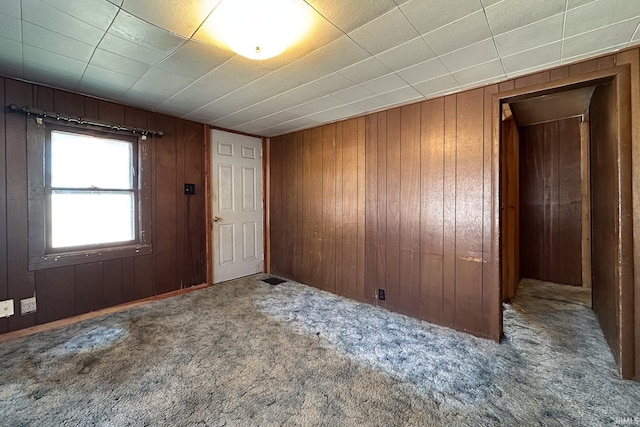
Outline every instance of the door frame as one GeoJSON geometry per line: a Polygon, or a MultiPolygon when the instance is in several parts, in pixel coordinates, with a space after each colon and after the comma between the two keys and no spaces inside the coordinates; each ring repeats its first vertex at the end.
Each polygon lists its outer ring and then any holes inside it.
{"type": "MultiPolygon", "coordinates": [[[[619,254],[616,282],[618,300],[616,317],[618,324],[619,348],[611,350],[617,353],[619,373],[624,378],[633,378],[635,374],[635,356],[637,340],[634,334],[637,320],[634,315],[638,299],[638,294],[634,305],[634,240],[640,236],[633,236],[633,200],[632,141],[636,135],[632,120],[632,82],[637,76],[632,77],[632,65],[628,63],[610,68],[558,80],[496,93],[492,95],[491,105],[493,166],[494,173],[493,198],[498,203],[494,205],[494,241],[499,261],[496,288],[500,300],[503,286],[502,269],[503,258],[501,229],[503,220],[501,211],[502,199],[500,192],[503,176],[501,168],[501,132],[502,102],[515,101],[548,93],[558,92],[563,90],[612,82],[618,94],[619,132],[619,165],[620,193],[618,209],[619,224],[618,239],[619,254]]],[[[501,333],[503,323],[502,310],[497,310],[500,314],[499,324],[501,333]]],[[[634,67],[637,75],[638,70],[634,67]]]]}
{"type": "Polygon", "coordinates": [[[262,169],[263,227],[263,238],[264,272],[268,274],[270,267],[269,245],[270,239],[270,234],[268,226],[269,212],[269,199],[268,195],[269,187],[269,158],[270,154],[269,145],[269,138],[258,135],[232,130],[210,125],[204,125],[204,171],[205,187],[204,185],[205,197],[206,231],[205,235],[206,243],[205,247],[206,257],[206,284],[209,286],[214,285],[213,280],[213,249],[212,244],[214,224],[212,220],[211,173],[211,131],[215,130],[247,136],[260,139],[262,143],[262,169]]]}

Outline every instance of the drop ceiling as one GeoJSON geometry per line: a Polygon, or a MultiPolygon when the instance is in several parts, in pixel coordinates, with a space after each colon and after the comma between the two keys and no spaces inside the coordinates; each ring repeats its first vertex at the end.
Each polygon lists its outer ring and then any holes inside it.
{"type": "Polygon", "coordinates": [[[315,19],[310,35],[280,56],[264,61],[252,61],[236,55],[212,39],[207,30],[207,21],[220,0],[0,0],[0,74],[78,92],[229,129],[268,137],[494,82],[640,44],[640,0],[306,0],[306,7],[311,9],[315,19]]]}

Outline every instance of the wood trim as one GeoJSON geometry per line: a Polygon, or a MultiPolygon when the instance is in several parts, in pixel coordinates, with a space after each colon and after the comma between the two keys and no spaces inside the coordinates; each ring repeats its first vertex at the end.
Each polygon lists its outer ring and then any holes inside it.
{"type": "Polygon", "coordinates": [[[266,138],[260,135],[239,131],[225,128],[212,125],[208,125],[209,129],[219,130],[220,131],[242,135],[256,138],[261,139],[266,138]]]}
{"type": "Polygon", "coordinates": [[[263,175],[263,237],[264,273],[270,273],[271,269],[270,259],[271,260],[270,252],[271,244],[270,219],[270,151],[271,143],[270,138],[262,137],[262,143],[263,175]]]}
{"type": "Polygon", "coordinates": [[[584,121],[580,124],[581,180],[581,199],[582,203],[581,207],[582,217],[582,286],[590,289],[592,280],[591,274],[591,196],[590,173],[590,146],[589,123],[589,117],[587,113],[584,121]]]}
{"type": "Polygon", "coordinates": [[[166,299],[207,288],[211,285],[204,283],[198,285],[169,292],[103,309],[39,325],[3,334],[0,334],[0,343],[9,341],[44,332],[60,328],[83,321],[122,311],[149,303],[166,299]]]}
{"type": "Polygon", "coordinates": [[[212,226],[211,187],[211,178],[210,174],[211,164],[211,155],[210,142],[211,127],[207,125],[203,125],[204,139],[204,174],[205,208],[205,237],[206,269],[206,284],[213,284],[213,273],[212,250],[212,226]]]}
{"type": "Polygon", "coordinates": [[[636,167],[640,164],[640,50],[636,48],[634,49],[625,51],[616,55],[615,60],[616,65],[621,65],[626,64],[630,67],[631,111],[631,135],[632,179],[633,227],[633,248],[634,256],[633,260],[634,280],[634,315],[635,365],[635,373],[634,378],[640,381],[640,264],[637,260],[640,253],[640,220],[638,220],[640,213],[640,167],[636,167]]]}

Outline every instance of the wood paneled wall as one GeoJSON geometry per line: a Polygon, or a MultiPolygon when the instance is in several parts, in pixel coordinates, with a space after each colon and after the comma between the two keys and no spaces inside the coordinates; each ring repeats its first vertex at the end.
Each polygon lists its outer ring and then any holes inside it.
{"type": "Polygon", "coordinates": [[[557,283],[582,286],[582,242],[581,149],[580,118],[570,118],[520,128],[520,225],[521,235],[520,258],[521,276],[557,283]]]}
{"type": "MultiPolygon", "coordinates": [[[[500,286],[498,231],[499,147],[492,143],[491,99],[494,94],[574,77],[626,63],[632,65],[633,77],[634,141],[639,135],[640,107],[638,100],[638,49],[631,50],[537,73],[481,88],[295,133],[271,138],[271,204],[270,209],[272,272],[324,289],[437,323],[495,339],[501,336],[500,286]],[[386,301],[375,299],[378,288],[386,289],[386,301]]],[[[640,301],[640,276],[636,273],[636,312],[640,301]]],[[[634,197],[634,217],[640,217],[640,200],[634,197]]],[[[635,144],[634,161],[640,161],[640,148],[635,144]]],[[[640,238],[634,238],[636,254],[640,253],[640,238]]],[[[636,347],[640,346],[640,328],[636,328],[636,347]]],[[[634,185],[640,181],[640,173],[634,172],[634,185]]]]}
{"type": "Polygon", "coordinates": [[[488,337],[499,338],[498,313],[498,288],[484,285],[492,282],[497,261],[492,256],[492,170],[488,118],[484,113],[497,87],[493,86],[390,110],[271,139],[271,271],[347,297],[383,306],[391,310],[488,337]],[[386,300],[378,300],[378,289],[385,289],[386,300]]]}
{"type": "Polygon", "coordinates": [[[0,77],[0,99],[4,108],[0,114],[0,231],[0,300],[12,298],[16,306],[16,316],[0,319],[0,333],[19,329],[182,288],[205,282],[205,242],[204,143],[205,131],[203,125],[62,91],[0,77]],[[163,138],[154,138],[150,146],[152,162],[151,197],[153,254],[94,263],[32,271],[27,269],[28,255],[27,210],[28,201],[27,174],[26,117],[22,114],[8,112],[4,106],[10,104],[33,106],[46,110],[141,128],[159,129],[164,131],[163,138]],[[19,314],[19,300],[36,294],[38,312],[23,316],[19,314]],[[183,196],[184,182],[196,183],[196,196],[183,196]]]}

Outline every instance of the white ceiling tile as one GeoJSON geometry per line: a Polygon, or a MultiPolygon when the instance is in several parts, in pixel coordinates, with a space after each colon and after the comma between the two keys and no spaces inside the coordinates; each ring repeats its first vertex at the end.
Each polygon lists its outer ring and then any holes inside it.
{"type": "Polygon", "coordinates": [[[150,105],[154,108],[175,94],[174,90],[165,86],[165,85],[140,79],[121,97],[122,100],[133,105],[150,105]]]}
{"type": "Polygon", "coordinates": [[[150,65],[145,63],[140,62],[100,49],[96,49],[91,59],[90,63],[98,67],[115,71],[135,77],[140,77],[149,70],[150,65]]]}
{"type": "Polygon", "coordinates": [[[545,45],[562,39],[564,19],[564,14],[559,14],[548,18],[544,19],[537,22],[497,36],[494,39],[501,56],[506,56],[510,55],[539,46],[545,45]]]}
{"type": "Polygon", "coordinates": [[[459,88],[459,84],[454,78],[453,76],[448,74],[448,75],[443,76],[413,85],[412,86],[425,97],[429,97],[435,94],[450,91],[459,88]]]}
{"type": "Polygon", "coordinates": [[[173,92],[172,95],[180,91],[196,81],[196,80],[177,75],[155,67],[151,67],[141,78],[146,81],[158,84],[163,84],[165,91],[173,92]]]}
{"type": "Polygon", "coordinates": [[[635,41],[640,40],[640,27],[638,28],[637,28],[632,39],[632,41],[635,41]]]}
{"type": "Polygon", "coordinates": [[[105,34],[105,30],[97,28],[90,24],[45,3],[41,1],[33,0],[22,2],[22,18],[23,20],[59,33],[83,42],[93,45],[97,44],[105,34]]]}
{"type": "Polygon", "coordinates": [[[176,74],[192,78],[197,78],[201,77],[233,57],[233,53],[219,48],[194,41],[189,41],[183,45],[174,53],[161,62],[157,64],[157,67],[176,74]]]}
{"type": "Polygon", "coordinates": [[[402,88],[389,92],[380,95],[381,98],[389,102],[390,105],[395,105],[407,103],[414,102],[423,98],[423,95],[412,87],[408,86],[403,88],[402,88]]]}
{"type": "Polygon", "coordinates": [[[594,2],[599,0],[568,0],[567,3],[567,9],[571,9],[594,2]]]}
{"type": "Polygon", "coordinates": [[[370,112],[380,110],[394,104],[394,103],[386,99],[381,95],[378,95],[373,97],[367,98],[356,102],[352,104],[354,107],[359,109],[363,112],[370,112]]]}
{"type": "Polygon", "coordinates": [[[640,1],[636,0],[599,0],[568,11],[566,15],[565,33],[565,37],[569,37],[622,21],[626,21],[632,18],[640,16],[640,1]]]}
{"type": "Polygon", "coordinates": [[[372,92],[359,85],[356,85],[337,92],[331,94],[332,97],[338,98],[341,102],[346,103],[352,103],[375,95],[372,92]]]}
{"type": "Polygon", "coordinates": [[[23,65],[22,44],[16,41],[0,37],[0,52],[3,52],[0,56],[0,69],[4,75],[5,74],[22,78],[23,76],[23,65]]]}
{"type": "Polygon", "coordinates": [[[487,7],[505,0],[481,0],[482,3],[484,7],[487,7]]]}
{"type": "Polygon", "coordinates": [[[186,39],[173,34],[168,31],[148,23],[137,17],[123,11],[121,11],[115,18],[111,27],[109,28],[108,33],[135,44],[160,53],[167,56],[177,50],[180,46],[186,42],[186,39]]]}
{"type": "Polygon", "coordinates": [[[326,67],[336,71],[360,61],[371,55],[346,35],[312,52],[308,55],[311,60],[321,63],[326,67]]]}
{"type": "Polygon", "coordinates": [[[402,88],[408,86],[407,82],[406,82],[395,74],[389,74],[384,76],[376,78],[367,82],[363,83],[362,86],[375,94],[382,94],[402,88]]]}
{"type": "Polygon", "coordinates": [[[447,68],[451,72],[471,67],[477,64],[487,62],[497,58],[498,56],[493,40],[491,38],[475,44],[453,52],[440,57],[443,63],[447,68]]]}
{"type": "Polygon", "coordinates": [[[585,33],[569,38],[565,39],[562,55],[562,60],[576,56],[600,50],[609,47],[627,43],[631,40],[640,21],[640,17],[639,17],[585,33]]]}
{"type": "Polygon", "coordinates": [[[342,103],[339,100],[330,96],[324,96],[303,104],[295,106],[289,109],[292,112],[301,116],[305,116],[320,111],[322,111],[337,107],[342,103]]]}
{"type": "MultiPolygon", "coordinates": [[[[103,31],[107,31],[118,11],[118,7],[111,3],[100,0],[44,0],[43,2],[58,10],[62,10],[67,14],[76,18],[94,27],[103,31]]],[[[24,8],[25,1],[22,3],[24,8]]]]}
{"type": "Polygon", "coordinates": [[[411,40],[419,35],[411,25],[408,25],[407,19],[400,9],[396,8],[359,28],[349,33],[350,37],[371,54],[376,54],[387,50],[400,44],[411,40]]]}
{"type": "Polygon", "coordinates": [[[564,65],[581,61],[581,60],[595,57],[606,53],[610,53],[618,51],[627,47],[629,43],[625,43],[615,46],[609,46],[606,48],[589,52],[575,56],[571,57],[564,57],[560,64],[564,65]]]}
{"type": "Polygon", "coordinates": [[[310,82],[333,73],[334,71],[320,63],[314,58],[310,56],[305,56],[289,64],[274,71],[275,75],[284,80],[287,79],[292,81],[296,81],[302,84],[310,82]]]}
{"type": "Polygon", "coordinates": [[[274,71],[262,65],[262,61],[257,61],[251,60],[239,55],[236,55],[231,58],[220,65],[217,69],[224,72],[235,76],[239,79],[248,83],[266,75],[274,71]]]}
{"type": "Polygon", "coordinates": [[[366,59],[343,69],[339,71],[340,74],[355,83],[362,83],[370,80],[390,73],[391,70],[374,57],[370,57],[366,59]]]}
{"type": "Polygon", "coordinates": [[[238,89],[246,85],[245,81],[235,76],[216,69],[199,79],[199,82],[211,86],[218,88],[221,96],[238,89]]]}
{"type": "Polygon", "coordinates": [[[79,60],[84,62],[88,62],[92,55],[95,48],[91,45],[89,45],[66,36],[32,24],[25,21],[23,25],[23,39],[24,43],[33,46],[71,58],[79,60]]]}
{"type": "Polygon", "coordinates": [[[21,0],[3,0],[0,4],[0,14],[7,15],[19,19],[21,18],[21,0]]]}
{"type": "Polygon", "coordinates": [[[122,90],[121,94],[124,93],[139,80],[135,77],[123,74],[115,71],[97,67],[93,65],[89,65],[85,71],[81,82],[87,80],[92,80],[98,82],[100,82],[103,87],[111,86],[122,90]]]}
{"type": "Polygon", "coordinates": [[[312,91],[316,93],[327,94],[333,93],[352,86],[354,82],[338,73],[334,73],[327,76],[321,78],[305,85],[305,87],[312,91]]]}
{"type": "Polygon", "coordinates": [[[349,117],[358,115],[362,113],[362,110],[359,109],[357,105],[342,105],[342,106],[308,115],[307,118],[321,122],[326,123],[336,121],[340,119],[344,119],[349,117]]]}
{"type": "Polygon", "coordinates": [[[226,93],[218,86],[213,86],[197,82],[196,82],[181,91],[171,98],[166,100],[165,104],[185,110],[191,111],[196,110],[208,104],[217,99],[226,93]]]}
{"type": "Polygon", "coordinates": [[[403,69],[418,62],[426,61],[435,57],[435,55],[421,36],[416,38],[376,55],[376,58],[390,69],[396,71],[403,69]]]}
{"type": "Polygon", "coordinates": [[[27,68],[27,63],[31,66],[42,66],[67,72],[71,74],[76,74],[81,77],[87,65],[85,62],[74,59],[29,45],[23,45],[23,51],[25,66],[25,72],[27,68]]]}
{"type": "Polygon", "coordinates": [[[397,6],[395,2],[391,0],[379,0],[375,1],[367,0],[351,0],[346,2],[343,0],[324,0],[322,1],[315,1],[310,5],[319,13],[341,30],[346,33],[351,31],[364,25],[368,22],[393,9],[397,6]]]}
{"type": "Polygon", "coordinates": [[[509,56],[503,57],[502,60],[506,73],[511,74],[522,70],[531,68],[561,60],[562,42],[553,43],[522,52],[509,56]]]}
{"type": "Polygon", "coordinates": [[[144,63],[151,65],[158,63],[167,57],[165,55],[156,51],[134,43],[128,40],[126,40],[112,34],[107,33],[101,41],[99,45],[99,48],[112,53],[144,63]]]}
{"type": "Polygon", "coordinates": [[[469,15],[482,9],[481,1],[475,0],[432,0],[428,1],[420,0],[412,0],[401,6],[401,8],[409,20],[420,34],[425,34],[450,23],[465,16],[469,15]]]}
{"type": "Polygon", "coordinates": [[[182,36],[186,38],[191,37],[215,7],[219,4],[220,0],[179,1],[171,0],[125,0],[123,4],[122,8],[132,14],[150,23],[168,30],[175,34],[182,36]]]}
{"type": "Polygon", "coordinates": [[[114,71],[98,68],[100,67],[89,66],[77,88],[84,93],[102,97],[108,97],[111,99],[115,99],[121,96],[129,90],[132,85],[136,82],[136,78],[118,73],[114,71]]]}
{"type": "Polygon", "coordinates": [[[0,13],[0,37],[1,37],[17,41],[22,41],[22,27],[20,19],[12,16],[0,13]]]}
{"type": "Polygon", "coordinates": [[[458,82],[462,86],[499,78],[505,78],[505,71],[500,60],[498,59],[492,61],[452,73],[453,76],[458,82]]]}
{"type": "Polygon", "coordinates": [[[406,81],[407,83],[411,84],[420,82],[438,77],[448,73],[448,71],[438,58],[434,58],[417,64],[399,71],[396,74],[406,81]]]}
{"type": "Polygon", "coordinates": [[[562,65],[561,61],[554,61],[547,64],[537,66],[530,68],[523,69],[512,73],[507,73],[507,78],[511,78],[536,72],[537,71],[544,70],[556,67],[562,65]]]}
{"type": "Polygon", "coordinates": [[[492,36],[488,23],[485,16],[484,12],[481,10],[426,34],[423,37],[430,47],[437,55],[441,55],[475,43],[486,39],[492,36]]]}
{"type": "Polygon", "coordinates": [[[501,34],[560,13],[565,11],[566,0],[538,0],[534,1],[528,0],[510,0],[497,3],[485,9],[486,15],[494,35],[501,34]]]}
{"type": "Polygon", "coordinates": [[[74,71],[62,70],[55,68],[46,67],[39,64],[25,63],[24,70],[24,78],[30,81],[35,81],[45,85],[63,89],[74,90],[76,89],[81,77],[81,74],[74,71]]]}

